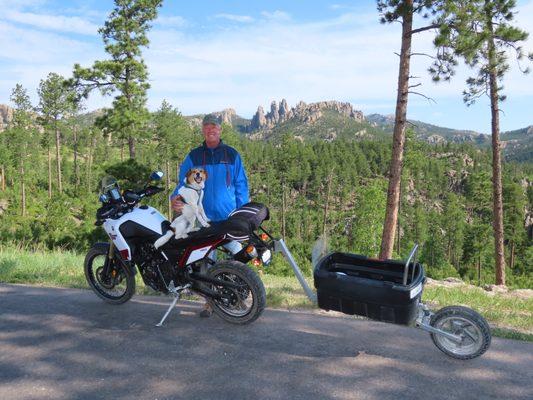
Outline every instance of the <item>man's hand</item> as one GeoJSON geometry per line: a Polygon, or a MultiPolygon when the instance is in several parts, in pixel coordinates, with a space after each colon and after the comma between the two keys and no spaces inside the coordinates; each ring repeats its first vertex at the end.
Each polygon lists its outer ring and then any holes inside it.
{"type": "Polygon", "coordinates": [[[171,199],[171,208],[179,215],[181,214],[184,206],[184,204],[180,195],[177,195],[171,199]]]}

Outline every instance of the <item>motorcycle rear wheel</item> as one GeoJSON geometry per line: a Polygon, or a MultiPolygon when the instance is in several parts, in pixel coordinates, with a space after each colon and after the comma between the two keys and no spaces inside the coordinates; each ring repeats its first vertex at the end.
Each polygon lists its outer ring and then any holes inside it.
{"type": "Polygon", "coordinates": [[[266,292],[263,284],[257,273],[245,264],[232,260],[226,260],[215,263],[215,265],[209,268],[207,273],[209,277],[242,285],[242,289],[232,289],[210,284],[212,290],[226,295],[231,299],[208,299],[208,302],[216,314],[225,321],[235,324],[248,324],[256,320],[262,313],[266,305],[266,292]]]}
{"type": "Polygon", "coordinates": [[[135,279],[133,275],[129,273],[117,256],[113,257],[110,276],[106,277],[102,275],[104,264],[108,255],[109,248],[109,244],[100,243],[93,246],[88,252],[85,258],[84,265],[84,270],[86,279],[89,285],[96,295],[109,304],[119,305],[124,303],[131,299],[135,291],[135,279]]]}

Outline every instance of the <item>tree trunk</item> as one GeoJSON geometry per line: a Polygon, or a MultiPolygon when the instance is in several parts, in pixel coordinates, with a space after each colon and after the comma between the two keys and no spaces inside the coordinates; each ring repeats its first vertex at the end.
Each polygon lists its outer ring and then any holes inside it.
{"type": "Polygon", "coordinates": [[[26,215],[26,199],[25,182],[25,178],[24,159],[26,155],[24,150],[21,156],[20,165],[20,169],[21,191],[21,215],[24,216],[26,215]]]}
{"type": "Polygon", "coordinates": [[[393,145],[392,156],[389,173],[389,180],[387,196],[387,202],[385,219],[383,227],[380,257],[382,259],[388,259],[392,257],[395,235],[395,229],[397,224],[401,177],[405,136],[406,115],[407,111],[411,45],[412,34],[411,34],[413,19],[412,12],[413,0],[406,0],[405,4],[408,9],[403,18],[402,27],[402,42],[401,49],[398,81],[397,98],[393,139],[393,145]]]}
{"type": "Polygon", "coordinates": [[[61,165],[61,141],[60,132],[57,125],[57,120],[55,120],[55,125],[56,147],[56,155],[57,175],[57,179],[58,189],[59,193],[62,193],[62,186],[61,165]]]}
{"type": "Polygon", "coordinates": [[[48,196],[50,200],[52,197],[52,167],[51,154],[50,147],[49,143],[47,147],[48,165],[48,196]]]}
{"type": "Polygon", "coordinates": [[[510,267],[512,271],[514,268],[515,257],[515,253],[516,245],[514,241],[513,240],[511,247],[510,263],[510,267]]]}
{"type": "Polygon", "coordinates": [[[75,125],[73,128],[73,137],[74,141],[73,146],[73,158],[74,164],[75,184],[75,188],[77,189],[80,183],[79,173],[78,158],[78,145],[77,132],[77,128],[75,125]]]}
{"type": "Polygon", "coordinates": [[[135,146],[135,138],[130,135],[128,138],[128,142],[130,159],[135,159],[136,155],[135,146]]]}
{"type": "MultiPolygon", "coordinates": [[[[493,36],[489,41],[489,57],[490,69],[489,73],[492,126],[493,178],[493,226],[495,245],[495,259],[496,285],[505,285],[504,233],[503,220],[503,203],[502,190],[500,141],[499,136],[500,132],[499,121],[498,87],[496,65],[496,55],[494,41],[493,36]]],[[[492,35],[492,24],[490,24],[491,33],[492,35]]]]}
{"type": "Polygon", "coordinates": [[[6,190],[5,183],[5,169],[4,165],[1,165],[0,168],[0,183],[2,191],[4,191],[6,190]]]}
{"type": "Polygon", "coordinates": [[[478,286],[481,286],[481,256],[479,253],[478,258],[478,266],[477,270],[478,274],[478,286]]]}
{"type": "Polygon", "coordinates": [[[93,156],[95,144],[95,138],[94,135],[91,139],[91,144],[90,144],[88,160],[87,177],[87,187],[90,191],[91,190],[92,178],[92,168],[93,156]]]}
{"type": "MultiPolygon", "coordinates": [[[[401,171],[400,174],[400,183],[399,187],[398,206],[398,213],[396,227],[397,233],[396,231],[397,238],[396,243],[397,241],[397,254],[399,255],[401,252],[401,244],[400,242],[401,238],[400,234],[401,222],[401,205],[402,197],[401,199],[402,190],[402,186],[401,171]]],[[[392,257],[387,257],[390,258],[392,257]]]]}
{"type": "Polygon", "coordinates": [[[328,178],[327,191],[324,207],[323,225],[322,234],[325,235],[326,233],[327,228],[328,208],[329,203],[330,199],[330,193],[332,177],[332,176],[331,172],[328,178]]]}

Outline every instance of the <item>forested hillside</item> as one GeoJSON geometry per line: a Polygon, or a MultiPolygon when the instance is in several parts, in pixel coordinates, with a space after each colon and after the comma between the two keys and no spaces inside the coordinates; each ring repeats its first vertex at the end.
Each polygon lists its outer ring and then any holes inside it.
{"type": "MultiPolygon", "coordinates": [[[[163,181],[170,191],[175,187],[178,166],[189,150],[202,142],[201,132],[165,103],[158,112],[154,113],[137,144],[135,160],[127,160],[127,139],[99,127],[86,118],[66,118],[58,121],[46,120],[36,114],[22,125],[13,124],[0,134],[0,239],[2,243],[28,247],[67,248],[84,252],[93,241],[105,239],[102,229],[94,226],[94,217],[98,204],[99,181],[106,174],[113,174],[126,185],[142,185],[150,170],[162,169],[169,179],[163,181]]],[[[325,233],[333,249],[378,256],[386,199],[386,172],[389,164],[391,148],[390,138],[375,136],[371,138],[301,141],[289,130],[276,141],[251,140],[238,133],[230,125],[225,125],[222,138],[241,152],[250,182],[252,199],[269,205],[273,217],[267,225],[274,234],[284,236],[298,259],[309,273],[311,248],[317,237],[325,233]]],[[[475,281],[493,282],[494,257],[491,230],[491,206],[490,153],[465,144],[429,144],[416,139],[412,131],[407,140],[399,225],[400,239],[396,245],[396,257],[405,257],[414,242],[422,243],[421,258],[432,277],[459,276],[475,281]]],[[[533,206],[533,165],[529,163],[506,163],[504,174],[505,232],[509,285],[527,287],[533,284],[533,255],[531,217],[533,206]]],[[[168,213],[167,195],[149,200],[163,212],[168,213]]],[[[288,273],[287,267],[279,260],[270,267],[278,274],[288,273]]]]}

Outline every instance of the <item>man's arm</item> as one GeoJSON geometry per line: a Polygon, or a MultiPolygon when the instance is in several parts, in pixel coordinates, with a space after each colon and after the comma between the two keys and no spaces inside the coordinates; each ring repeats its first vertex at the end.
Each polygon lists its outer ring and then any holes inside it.
{"type": "Polygon", "coordinates": [[[235,160],[234,185],[235,189],[236,207],[238,208],[245,204],[249,202],[249,192],[248,181],[242,161],[239,153],[235,160]]]}

